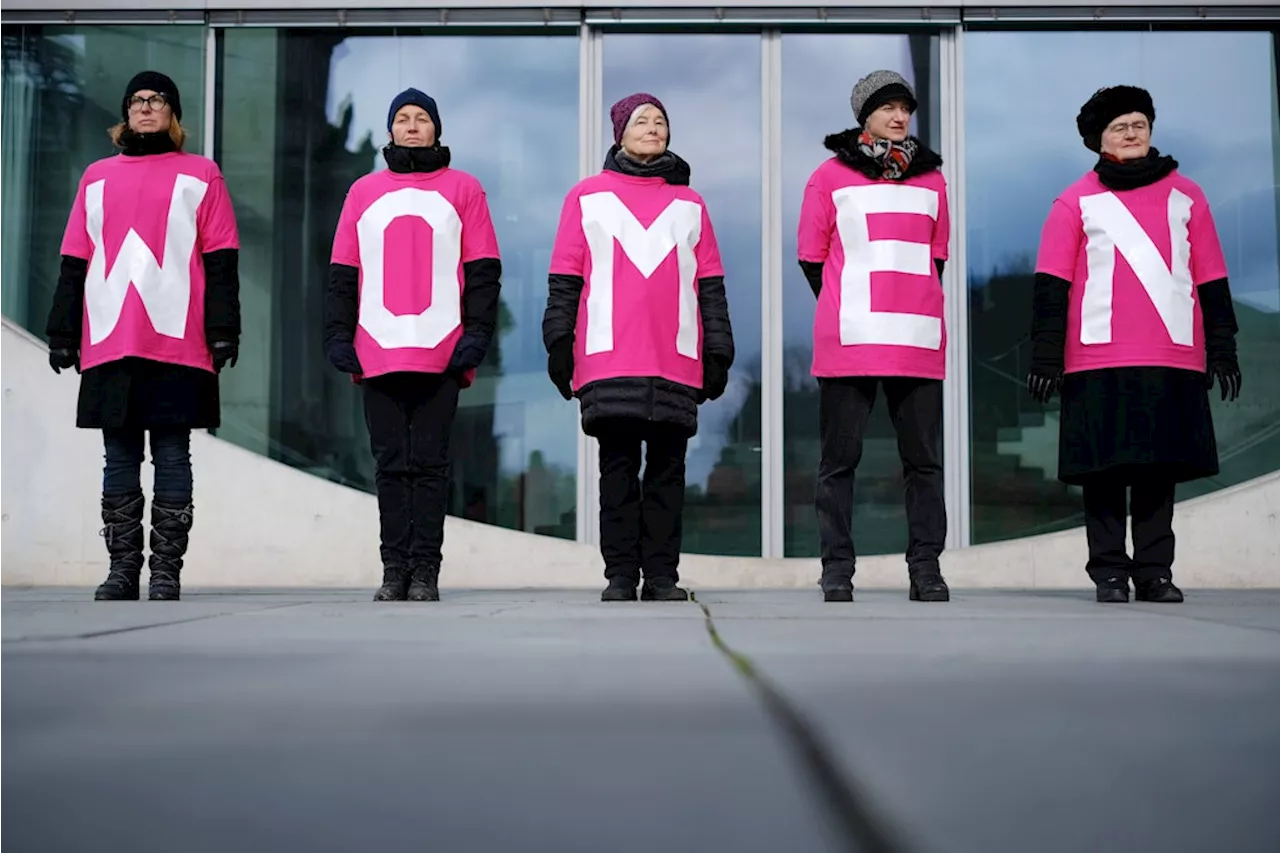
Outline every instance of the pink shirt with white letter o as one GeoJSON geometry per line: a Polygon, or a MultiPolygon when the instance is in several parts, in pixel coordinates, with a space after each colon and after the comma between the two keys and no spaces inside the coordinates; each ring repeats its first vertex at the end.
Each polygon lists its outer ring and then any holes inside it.
{"type": "Polygon", "coordinates": [[[623,377],[660,377],[695,388],[702,388],[703,368],[701,357],[702,323],[698,299],[698,279],[724,275],[714,232],[702,198],[689,187],[668,184],[660,178],[640,178],[608,170],[579,182],[565,198],[549,273],[584,277],[575,332],[573,388],[578,389],[594,381],[623,377]]]}
{"type": "Polygon", "coordinates": [[[945,374],[944,296],[934,259],[947,259],[950,227],[945,178],[937,169],[899,181],[873,180],[833,157],[817,168],[806,186],[798,227],[798,256],[802,261],[823,263],[823,279],[815,314],[812,372],[815,377],[894,376],[943,379],[945,374]]]}
{"type": "Polygon", "coordinates": [[[80,364],[82,371],[129,356],[213,371],[204,329],[205,276],[203,254],[239,247],[237,229],[231,202],[217,164],[202,156],[180,152],[143,156],[117,155],[91,164],[82,176],[62,241],[61,254],[87,260],[80,364]]]}
{"type": "Polygon", "coordinates": [[[1198,185],[1175,172],[1152,184],[1134,190],[1114,191],[1104,186],[1092,170],[1057,197],[1042,231],[1036,270],[1070,282],[1065,354],[1065,372],[1132,366],[1160,366],[1205,371],[1205,354],[1198,285],[1227,277],[1224,257],[1208,203],[1198,185]]]}
{"type": "Polygon", "coordinates": [[[427,173],[400,173],[384,170],[359,178],[348,191],[333,242],[331,262],[359,268],[359,311],[354,346],[366,378],[394,372],[443,373],[463,332],[461,302],[465,284],[462,264],[475,260],[499,257],[499,249],[484,191],[475,177],[450,167],[427,173]]]}

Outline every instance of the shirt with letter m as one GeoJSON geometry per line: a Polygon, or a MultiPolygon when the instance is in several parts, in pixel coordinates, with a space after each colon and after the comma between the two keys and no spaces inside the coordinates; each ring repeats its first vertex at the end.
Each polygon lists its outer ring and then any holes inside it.
{"type": "Polygon", "coordinates": [[[942,380],[945,376],[945,301],[936,261],[947,260],[950,228],[946,181],[936,169],[898,181],[874,180],[831,157],[814,172],[805,189],[798,226],[798,259],[823,264],[822,281],[815,313],[812,373],[815,377],[898,376],[942,380]]]}

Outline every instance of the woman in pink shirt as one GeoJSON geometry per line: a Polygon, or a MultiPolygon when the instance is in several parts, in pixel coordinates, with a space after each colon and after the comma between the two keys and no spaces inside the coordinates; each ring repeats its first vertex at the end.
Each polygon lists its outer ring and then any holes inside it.
{"type": "Polygon", "coordinates": [[[698,404],[721,397],[735,355],[720,255],[703,198],[689,187],[690,167],[669,149],[668,113],[657,97],[639,92],[615,103],[611,110],[615,144],[608,154],[602,172],[575,185],[565,200],[551,261],[548,300],[543,326],[551,379],[566,399],[580,399],[584,432],[599,439],[601,549],[608,583],[602,601],[635,601],[643,572],[642,600],[683,601],[688,594],[678,586],[687,441],[696,433],[698,404]],[[643,446],[644,477],[640,479],[643,446]]]}
{"type": "Polygon", "coordinates": [[[1042,403],[1061,390],[1059,480],[1082,487],[1089,552],[1087,571],[1096,585],[1098,602],[1128,602],[1131,583],[1139,601],[1179,603],[1184,595],[1173,583],[1174,537],[1172,526],[1176,483],[1216,475],[1219,466],[1207,389],[1217,380],[1223,400],[1235,400],[1242,385],[1235,340],[1237,330],[1223,254],[1209,205],[1199,186],[1177,172],[1177,162],[1150,145],[1156,111],[1147,90],[1120,85],[1098,90],[1080,110],[1076,126],[1087,148],[1099,154],[1097,165],[1055,199],[1044,226],[1036,268],[1029,391],[1042,403]],[[1132,516],[1133,556],[1126,551],[1126,525],[1132,516]]]}
{"type": "Polygon", "coordinates": [[[834,155],[817,168],[806,185],[798,229],[798,261],[816,297],[812,372],[820,386],[821,457],[816,494],[822,561],[821,587],[827,602],[852,602],[856,558],[851,526],[855,479],[867,423],[878,392],[882,388],[897,435],[905,477],[909,541],[907,557],[911,601],[949,601],[949,590],[939,567],[946,531],[942,460],[942,382],[945,375],[944,296],[940,279],[948,251],[950,220],[940,157],[908,132],[917,101],[908,81],[895,72],[880,69],[864,77],[852,88],[851,105],[859,126],[827,137],[824,144],[834,155]]]}
{"type": "Polygon", "coordinates": [[[219,371],[236,363],[241,329],[238,272],[238,236],[232,205],[219,168],[212,160],[185,151],[179,88],[164,74],[145,70],[128,82],[121,103],[121,122],[109,130],[120,154],[91,164],[82,176],[61,246],[61,268],[46,329],[53,371],[74,368],[81,374],[76,426],[104,432],[105,460],[102,500],[103,534],[111,560],[108,578],[96,589],[95,600],[138,600],[143,554],[144,497],[139,476],[147,433],[155,470],[151,515],[149,600],[177,600],[180,596],[180,576],[193,518],[190,430],[220,425],[219,371]]]}

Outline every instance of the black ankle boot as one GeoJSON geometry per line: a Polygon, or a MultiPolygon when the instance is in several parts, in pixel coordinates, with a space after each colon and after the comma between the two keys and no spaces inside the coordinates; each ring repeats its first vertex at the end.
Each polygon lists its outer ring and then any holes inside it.
{"type": "Polygon", "coordinates": [[[914,576],[910,579],[909,600],[925,602],[946,602],[950,601],[949,588],[940,572],[935,571],[914,576]]]}
{"type": "Polygon", "coordinates": [[[637,601],[637,581],[621,577],[614,577],[609,579],[606,589],[601,593],[601,602],[637,601]]]}
{"type": "Polygon", "coordinates": [[[852,587],[836,586],[838,587],[824,588],[823,593],[825,602],[851,602],[854,600],[852,587]]]}
{"type": "Polygon", "coordinates": [[[144,560],[143,553],[144,537],[142,523],[146,500],[141,492],[122,496],[103,496],[102,501],[102,518],[104,525],[100,533],[104,538],[111,559],[108,577],[95,591],[95,601],[139,600],[140,595],[140,572],[144,560]]]}
{"type": "Polygon", "coordinates": [[[151,514],[149,599],[153,601],[179,601],[181,591],[180,576],[193,522],[193,505],[189,502],[184,505],[174,505],[153,501],[151,514]]]}
{"type": "Polygon", "coordinates": [[[419,565],[413,570],[407,592],[407,601],[439,601],[438,581],[439,567],[431,565],[419,565]]]}
{"type": "Polygon", "coordinates": [[[1159,578],[1148,582],[1135,582],[1134,587],[1136,601],[1155,603],[1182,603],[1184,599],[1183,592],[1168,578],[1159,578]]]}
{"type": "Polygon", "coordinates": [[[642,586],[640,595],[641,601],[666,601],[671,602],[688,600],[688,592],[677,585],[675,580],[668,577],[663,576],[658,578],[646,579],[642,586]]]}
{"type": "Polygon", "coordinates": [[[385,566],[382,584],[375,594],[374,601],[403,601],[407,600],[409,586],[412,576],[411,570],[406,567],[398,566],[385,566]]]}
{"type": "Polygon", "coordinates": [[[1115,575],[1096,582],[1096,599],[1098,603],[1127,603],[1129,599],[1129,580],[1127,576],[1121,575],[1115,575]]]}

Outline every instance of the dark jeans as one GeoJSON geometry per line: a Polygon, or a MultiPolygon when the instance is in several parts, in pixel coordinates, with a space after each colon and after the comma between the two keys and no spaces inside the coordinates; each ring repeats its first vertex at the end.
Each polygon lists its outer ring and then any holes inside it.
{"type": "Polygon", "coordinates": [[[1124,481],[1100,480],[1083,485],[1086,532],[1089,550],[1088,573],[1096,584],[1114,577],[1131,578],[1136,583],[1145,583],[1159,579],[1171,579],[1175,545],[1172,524],[1176,486],[1169,481],[1136,482],[1130,487],[1124,481]],[[1128,557],[1126,545],[1126,525],[1132,515],[1133,558],[1128,557]]]}
{"type": "Polygon", "coordinates": [[[440,374],[396,373],[369,379],[363,382],[365,413],[376,470],[376,484],[381,526],[381,556],[384,566],[411,567],[419,565],[440,566],[450,477],[449,439],[458,405],[459,385],[455,378],[440,374]]]}
{"type": "Polygon", "coordinates": [[[669,424],[630,419],[618,419],[598,422],[600,485],[600,545],[607,580],[618,578],[634,583],[639,583],[642,569],[645,579],[665,577],[677,582],[682,536],[682,519],[685,494],[685,461],[688,438],[684,430],[669,424]],[[641,480],[642,443],[644,447],[644,472],[641,480]]]}
{"type": "Polygon", "coordinates": [[[938,571],[947,526],[942,461],[942,381],[899,377],[857,377],[820,380],[820,411],[821,458],[815,500],[821,541],[822,583],[824,587],[849,585],[855,570],[856,557],[851,528],[853,510],[855,472],[861,458],[867,422],[874,405],[878,386],[882,383],[897,436],[905,481],[905,504],[910,536],[906,559],[911,577],[938,571]]]}
{"type": "MultiPolygon", "coordinates": [[[[192,468],[189,450],[191,430],[183,428],[158,428],[149,430],[152,461],[155,469],[153,489],[155,500],[169,506],[185,506],[191,502],[193,490],[192,468]]],[[[145,431],[141,429],[109,428],[103,430],[105,457],[103,488],[103,496],[122,496],[141,493],[141,466],[144,460],[145,431]]]]}

